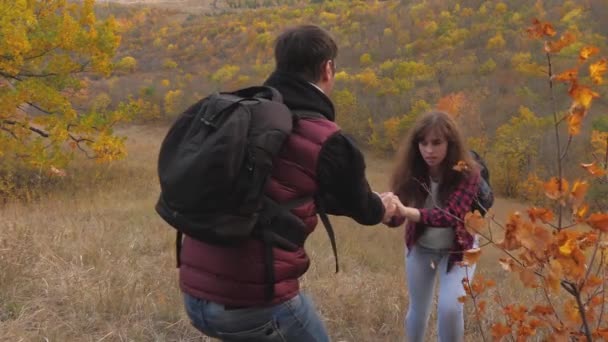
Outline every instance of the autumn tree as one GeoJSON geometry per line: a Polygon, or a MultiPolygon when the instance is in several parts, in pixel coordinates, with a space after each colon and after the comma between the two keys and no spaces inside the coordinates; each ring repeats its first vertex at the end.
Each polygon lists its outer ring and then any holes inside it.
{"type": "MultiPolygon", "coordinates": [[[[571,162],[568,153],[572,140],[581,134],[581,126],[587,116],[592,103],[600,95],[579,75],[584,72],[595,85],[602,83],[606,69],[602,67],[604,59],[596,59],[599,49],[594,46],[582,46],[578,51],[578,59],[570,69],[555,71],[555,56],[575,42],[577,37],[567,31],[559,36],[551,23],[535,20],[527,31],[530,38],[542,41],[547,64],[546,77],[553,106],[552,117],[554,136],[556,174],[543,182],[542,188],[551,205],[543,207],[530,207],[524,212],[513,212],[505,223],[498,222],[491,214],[483,219],[478,212],[468,214],[464,224],[471,233],[480,235],[504,254],[499,263],[505,271],[516,274],[524,289],[517,297],[526,296],[526,301],[507,302],[496,282],[479,277],[474,280],[462,279],[468,295],[462,301],[471,300],[475,311],[476,321],[484,340],[488,338],[488,330],[493,340],[524,340],[540,334],[545,335],[548,341],[593,340],[605,340],[608,336],[608,323],[605,316],[605,293],[608,280],[608,240],[605,235],[608,230],[608,208],[589,204],[586,196],[590,186],[590,179],[605,178],[608,164],[601,160],[579,160],[580,166],[587,171],[588,177],[568,179],[562,170],[564,165],[571,162]],[[566,111],[558,111],[556,103],[558,83],[567,84],[571,103],[566,111]],[[503,315],[487,315],[487,301],[492,294],[503,315]],[[493,231],[498,228],[503,231],[501,240],[493,231]],[[536,295],[527,296],[528,291],[536,295]],[[564,142],[564,132],[568,136],[564,142]]],[[[465,251],[463,265],[469,265],[479,260],[481,249],[465,251]]],[[[599,145],[603,150],[608,155],[608,146],[599,145]]]]}
{"type": "Polygon", "coordinates": [[[125,56],[127,57],[123,57],[115,66],[115,69],[126,72],[134,72],[137,66],[137,60],[134,58],[130,56],[125,56]]]}
{"type": "Polygon", "coordinates": [[[412,127],[418,116],[431,108],[429,104],[423,100],[415,102],[409,112],[401,116],[389,118],[380,124],[376,124],[370,118],[369,122],[372,132],[370,139],[370,143],[376,150],[385,152],[390,151],[396,151],[402,140],[405,136],[408,130],[412,127]]]}
{"type": "Polygon", "coordinates": [[[128,117],[133,108],[126,105],[114,110],[94,108],[78,111],[73,102],[88,96],[87,89],[88,82],[79,75],[109,75],[111,61],[120,41],[113,18],[102,20],[96,18],[93,0],[75,3],[64,0],[30,1],[0,1],[0,156],[5,166],[9,158],[15,157],[25,165],[41,170],[61,167],[69,161],[74,149],[80,149],[92,158],[104,161],[114,160],[125,156],[123,139],[114,135],[112,128],[116,123],[128,117]],[[67,143],[72,149],[65,149],[67,143]]]}
{"type": "Polygon", "coordinates": [[[357,141],[366,143],[370,133],[369,132],[370,128],[368,123],[369,119],[369,113],[366,107],[362,106],[358,103],[355,95],[347,89],[335,91],[332,95],[332,99],[335,105],[337,113],[340,113],[337,117],[337,122],[343,130],[354,137],[357,141]]]}
{"type": "Polygon", "coordinates": [[[516,197],[519,187],[521,181],[529,176],[527,175],[539,166],[532,162],[537,159],[540,149],[542,139],[550,124],[549,119],[536,116],[530,109],[523,106],[519,108],[519,114],[513,117],[506,123],[502,125],[497,129],[492,147],[492,152],[489,156],[494,167],[493,178],[493,185],[498,192],[510,197],[516,197]]]}

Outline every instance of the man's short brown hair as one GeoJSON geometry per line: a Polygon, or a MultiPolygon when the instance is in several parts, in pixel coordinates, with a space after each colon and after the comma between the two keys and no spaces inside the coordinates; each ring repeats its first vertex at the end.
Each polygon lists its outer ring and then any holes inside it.
{"type": "Polygon", "coordinates": [[[288,29],[280,34],[276,41],[275,50],[276,70],[294,73],[311,82],[316,82],[321,78],[322,67],[325,62],[335,60],[338,51],[337,44],[328,32],[320,27],[315,25],[302,25],[288,29]]]}

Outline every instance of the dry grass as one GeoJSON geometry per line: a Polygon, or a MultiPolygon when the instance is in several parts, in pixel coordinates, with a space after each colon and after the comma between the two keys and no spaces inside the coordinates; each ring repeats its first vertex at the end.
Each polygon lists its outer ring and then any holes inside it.
{"type": "MultiPolygon", "coordinates": [[[[174,264],[173,234],[152,209],[158,193],[155,168],[158,145],[166,129],[155,127],[131,127],[124,131],[129,135],[130,155],[127,160],[100,169],[83,162],[76,163],[69,171],[69,177],[59,182],[61,189],[51,189],[41,200],[28,203],[12,203],[0,209],[1,224],[0,237],[0,341],[205,341],[190,325],[183,311],[174,264]]],[[[334,218],[342,271],[336,275],[328,239],[321,225],[306,245],[314,262],[302,281],[305,289],[311,293],[333,336],[336,341],[397,341],[402,338],[403,318],[408,303],[404,277],[404,248],[402,228],[392,230],[383,226],[361,227],[346,218],[334,218]]],[[[368,163],[369,178],[377,190],[384,191],[391,162],[371,158],[368,163]]],[[[477,272],[498,279],[504,279],[501,271],[495,266],[496,252],[488,248],[477,272]]],[[[467,307],[466,340],[479,340],[471,309],[467,307]]],[[[521,207],[512,202],[498,199],[496,210],[498,217],[521,207]]],[[[507,299],[516,297],[517,285],[511,280],[503,280],[502,295],[507,299]]],[[[433,314],[430,327],[432,339],[436,340],[433,314]]],[[[499,315],[498,310],[490,308],[488,316],[499,315]]]]}

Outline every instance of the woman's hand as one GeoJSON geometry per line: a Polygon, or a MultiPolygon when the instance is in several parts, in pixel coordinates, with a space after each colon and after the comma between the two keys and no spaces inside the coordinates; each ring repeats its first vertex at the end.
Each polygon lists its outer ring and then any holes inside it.
{"type": "Polygon", "coordinates": [[[420,220],[420,216],[421,216],[420,212],[417,208],[409,207],[404,205],[399,201],[397,204],[397,210],[401,216],[405,217],[408,220],[415,222],[419,222],[420,220]]]}

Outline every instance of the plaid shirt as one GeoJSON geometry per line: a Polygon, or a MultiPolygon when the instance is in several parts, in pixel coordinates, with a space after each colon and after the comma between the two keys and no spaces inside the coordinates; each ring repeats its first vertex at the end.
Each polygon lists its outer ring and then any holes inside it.
{"type": "MultiPolygon", "coordinates": [[[[449,271],[455,262],[462,261],[464,251],[472,248],[474,243],[474,237],[465,229],[463,220],[467,212],[469,212],[478,191],[480,176],[479,174],[473,174],[462,181],[448,198],[445,204],[444,208],[420,209],[420,221],[416,223],[409,220],[406,226],[405,242],[408,249],[408,256],[417,240],[423,232],[426,226],[445,227],[452,227],[455,231],[455,241],[449,258],[447,271],[449,271]]],[[[405,217],[393,217],[388,226],[399,226],[405,221],[405,217]]]]}

